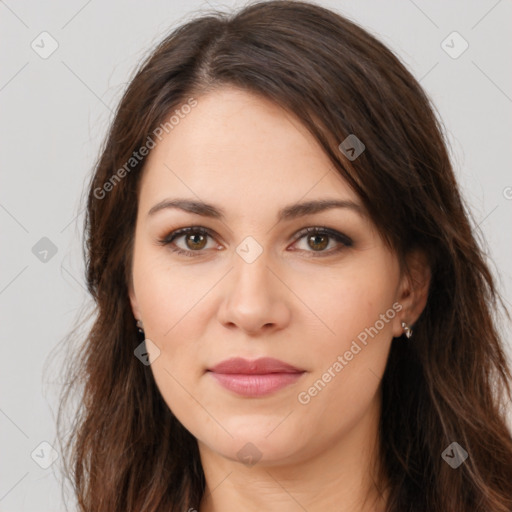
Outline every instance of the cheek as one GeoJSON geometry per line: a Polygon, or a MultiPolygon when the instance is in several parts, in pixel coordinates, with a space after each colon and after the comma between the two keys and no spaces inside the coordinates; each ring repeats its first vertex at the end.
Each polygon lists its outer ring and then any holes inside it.
{"type": "Polygon", "coordinates": [[[330,283],[325,294],[312,294],[309,300],[315,300],[315,310],[320,311],[323,321],[329,326],[315,341],[315,350],[311,352],[311,366],[314,370],[302,389],[298,401],[310,413],[305,415],[305,421],[311,429],[320,428],[317,424],[328,407],[332,428],[347,427],[360,418],[374,398],[379,386],[386,364],[392,338],[392,325],[398,309],[393,306],[395,298],[396,276],[393,270],[383,271],[376,267],[369,266],[365,272],[355,270],[330,283]]]}
{"type": "Polygon", "coordinates": [[[134,259],[134,285],[138,303],[148,337],[152,336],[167,344],[167,340],[174,339],[173,344],[184,337],[180,335],[176,340],[175,333],[183,329],[192,327],[190,318],[197,316],[196,307],[200,304],[208,290],[212,288],[216,280],[216,276],[204,266],[173,263],[166,250],[143,247],[134,259]]]}
{"type": "Polygon", "coordinates": [[[141,250],[134,260],[133,278],[138,303],[144,323],[145,336],[158,347],[158,357],[152,358],[151,371],[164,401],[181,422],[188,425],[190,418],[200,418],[201,424],[208,424],[209,417],[198,403],[191,399],[191,395],[196,393],[195,386],[202,373],[201,349],[198,345],[201,335],[201,326],[197,319],[201,317],[202,298],[208,289],[212,288],[212,274],[203,276],[192,266],[175,266],[170,264],[163,251],[155,252],[141,250]]]}
{"type": "MultiPolygon", "coordinates": [[[[192,390],[194,379],[198,378],[200,369],[198,340],[201,338],[197,332],[198,324],[190,321],[197,313],[198,302],[205,291],[200,292],[200,279],[191,278],[183,269],[173,268],[165,258],[148,250],[141,249],[134,257],[133,278],[139,311],[144,322],[145,337],[150,340],[158,348],[154,348],[147,342],[146,347],[151,355],[151,368],[156,384],[168,406],[174,411],[184,408],[191,397],[183,390],[192,390]]],[[[191,274],[192,266],[188,266],[191,274]]]]}
{"type": "Polygon", "coordinates": [[[315,286],[307,286],[305,281],[301,286],[299,293],[304,302],[317,314],[320,329],[315,340],[315,350],[312,356],[317,357],[319,362],[326,363],[325,357],[331,357],[335,354],[342,354],[349,349],[354,340],[358,340],[363,347],[367,341],[366,349],[370,346],[369,340],[386,340],[392,337],[392,321],[396,314],[393,304],[395,300],[395,292],[397,284],[397,276],[392,266],[387,268],[369,265],[353,265],[315,280],[315,286]]]}

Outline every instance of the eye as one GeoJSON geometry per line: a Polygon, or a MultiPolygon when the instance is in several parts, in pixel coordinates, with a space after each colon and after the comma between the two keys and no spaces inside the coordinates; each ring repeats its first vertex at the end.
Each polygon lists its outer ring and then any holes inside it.
{"type": "MultiPolygon", "coordinates": [[[[199,256],[203,253],[202,249],[206,248],[208,237],[214,238],[212,233],[207,229],[199,226],[180,228],[172,232],[162,239],[158,240],[159,245],[170,246],[171,251],[178,254],[192,257],[199,256]],[[176,245],[175,241],[184,238],[185,248],[180,247],[176,245]]],[[[314,250],[302,249],[305,252],[321,253],[321,255],[328,255],[339,252],[345,248],[353,246],[353,241],[347,236],[341,233],[331,229],[323,227],[309,227],[300,231],[295,238],[297,242],[305,238],[308,247],[314,250]],[[339,245],[327,251],[324,251],[329,244],[329,239],[334,239],[339,245]]]]}
{"type": "Polygon", "coordinates": [[[206,245],[207,237],[212,237],[210,231],[202,227],[197,226],[193,227],[182,228],[172,232],[163,239],[157,241],[161,245],[170,245],[172,251],[178,254],[189,256],[199,256],[202,250],[206,245]],[[177,246],[173,241],[184,237],[186,246],[184,249],[177,246]],[[187,250],[187,245],[191,250],[187,250]]]}
{"type": "Polygon", "coordinates": [[[321,253],[320,256],[333,254],[339,252],[345,248],[353,246],[353,241],[347,236],[337,231],[323,227],[309,227],[302,230],[297,234],[297,241],[302,240],[304,237],[308,248],[310,248],[314,251],[305,250],[308,252],[321,253]],[[329,239],[334,239],[339,245],[327,251],[323,250],[329,245],[329,239]]]}

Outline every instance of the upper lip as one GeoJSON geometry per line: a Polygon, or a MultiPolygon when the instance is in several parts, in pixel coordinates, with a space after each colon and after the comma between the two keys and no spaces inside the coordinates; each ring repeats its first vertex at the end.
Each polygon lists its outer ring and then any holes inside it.
{"type": "Polygon", "coordinates": [[[258,374],[281,373],[301,373],[306,371],[296,367],[277,359],[269,357],[264,357],[254,360],[250,360],[239,357],[234,357],[223,361],[208,369],[208,371],[225,374],[258,374]]]}

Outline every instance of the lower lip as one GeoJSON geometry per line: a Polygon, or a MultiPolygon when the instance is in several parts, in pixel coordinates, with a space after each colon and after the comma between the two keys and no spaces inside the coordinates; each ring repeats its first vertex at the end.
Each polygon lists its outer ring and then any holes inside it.
{"type": "Polygon", "coordinates": [[[258,374],[227,374],[208,372],[224,387],[229,390],[234,392],[239,395],[250,397],[257,397],[267,395],[283,388],[297,381],[304,373],[280,373],[258,374]]]}

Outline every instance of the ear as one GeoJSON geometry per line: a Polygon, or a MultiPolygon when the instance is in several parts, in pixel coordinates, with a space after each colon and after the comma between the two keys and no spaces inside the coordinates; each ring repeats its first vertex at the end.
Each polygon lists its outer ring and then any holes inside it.
{"type": "Polygon", "coordinates": [[[393,336],[398,337],[403,334],[402,321],[406,322],[410,327],[414,324],[420,316],[424,309],[427,302],[431,278],[431,272],[430,265],[426,256],[422,251],[416,250],[408,254],[406,258],[406,267],[403,273],[399,287],[398,297],[397,301],[403,306],[400,312],[393,327],[393,336]]]}
{"type": "Polygon", "coordinates": [[[140,311],[136,297],[133,284],[133,280],[131,279],[130,279],[128,287],[129,298],[134,318],[138,320],[141,319],[140,311]]]}

